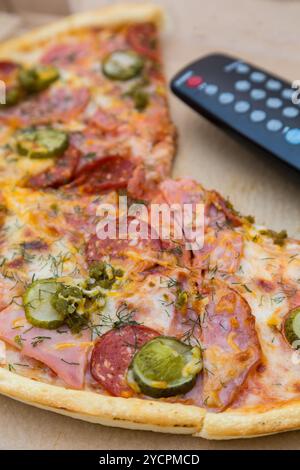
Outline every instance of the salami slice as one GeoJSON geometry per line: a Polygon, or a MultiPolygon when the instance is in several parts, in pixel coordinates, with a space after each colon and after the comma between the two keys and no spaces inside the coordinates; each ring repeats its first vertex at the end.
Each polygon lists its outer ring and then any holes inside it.
{"type": "Polygon", "coordinates": [[[50,167],[49,169],[31,177],[25,185],[34,188],[57,188],[68,183],[72,178],[75,172],[80,156],[78,150],[70,146],[65,153],[55,162],[54,166],[50,167]]]}
{"type": "Polygon", "coordinates": [[[74,88],[61,87],[53,89],[51,88],[37,96],[32,97],[24,101],[19,105],[0,112],[0,121],[11,122],[21,125],[33,125],[63,122],[67,122],[77,116],[87,105],[89,98],[89,91],[85,88],[74,88]]]}
{"type": "Polygon", "coordinates": [[[209,287],[209,301],[202,320],[202,326],[201,341],[203,349],[204,374],[203,393],[203,402],[210,410],[221,411],[230,405],[240,390],[250,372],[259,364],[261,357],[261,351],[255,327],[255,321],[248,304],[239,294],[220,281],[214,281],[209,287]]]}
{"type": "Polygon", "coordinates": [[[102,336],[96,343],[92,352],[91,361],[91,373],[95,380],[101,384],[104,389],[114,396],[130,397],[134,393],[127,383],[126,378],[127,371],[135,353],[139,349],[146,343],[159,335],[159,333],[149,328],[139,325],[127,325],[120,328],[116,328],[111,330],[102,336]]]}
{"type": "Polygon", "coordinates": [[[79,61],[84,58],[87,54],[89,49],[88,44],[82,43],[68,43],[63,44],[56,44],[50,47],[42,57],[40,62],[45,65],[66,66],[71,65],[79,61]]]}
{"type": "Polygon", "coordinates": [[[87,159],[86,163],[84,164],[81,159],[79,166],[80,170],[77,173],[71,187],[80,187],[81,191],[85,193],[92,194],[124,188],[126,189],[131,178],[136,176],[136,172],[137,164],[133,160],[118,156],[108,156],[101,158],[87,159]]]}
{"type": "Polygon", "coordinates": [[[150,59],[155,61],[158,60],[159,54],[157,48],[157,33],[155,25],[151,23],[144,23],[140,24],[136,24],[129,27],[127,34],[127,40],[133,49],[140,54],[145,56],[150,59]]]}

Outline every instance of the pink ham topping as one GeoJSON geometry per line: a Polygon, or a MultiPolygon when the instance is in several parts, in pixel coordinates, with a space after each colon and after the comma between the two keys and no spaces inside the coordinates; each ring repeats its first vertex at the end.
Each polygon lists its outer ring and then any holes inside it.
{"type": "Polygon", "coordinates": [[[76,389],[83,389],[85,372],[87,363],[87,354],[90,347],[90,333],[87,329],[79,335],[73,335],[67,327],[63,326],[57,330],[50,330],[34,327],[27,322],[25,317],[24,310],[15,304],[12,304],[0,312],[0,338],[3,340],[16,347],[20,347],[22,354],[40,361],[45,364],[51,369],[69,386],[76,389]]]}
{"type": "Polygon", "coordinates": [[[203,402],[208,408],[219,411],[230,405],[241,388],[251,370],[257,366],[260,360],[261,354],[260,346],[255,328],[255,321],[248,304],[239,294],[220,281],[213,281],[209,286],[209,302],[204,312],[202,323],[201,341],[203,348],[204,376],[203,393],[203,402]]]}

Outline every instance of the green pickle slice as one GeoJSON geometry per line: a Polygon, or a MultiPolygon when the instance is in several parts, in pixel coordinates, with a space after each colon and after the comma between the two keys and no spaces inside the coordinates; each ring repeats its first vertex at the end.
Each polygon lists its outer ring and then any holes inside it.
{"type": "Polygon", "coordinates": [[[118,80],[125,81],[133,78],[140,74],[144,66],[144,61],[140,55],[133,51],[115,51],[110,54],[104,59],[102,69],[104,74],[109,78],[114,80],[118,80]]]}
{"type": "Polygon", "coordinates": [[[58,312],[52,305],[51,301],[54,295],[57,291],[60,285],[60,283],[52,279],[46,280],[39,280],[32,283],[27,289],[23,297],[23,302],[25,311],[25,315],[28,322],[37,327],[48,329],[55,329],[64,324],[65,316],[62,312],[58,312]]]}
{"type": "Polygon", "coordinates": [[[292,346],[295,341],[300,341],[300,307],[297,307],[289,313],[289,314],[285,321],[284,326],[284,333],[287,340],[292,346]]]}
{"type": "Polygon", "coordinates": [[[47,88],[55,81],[59,78],[59,72],[57,68],[53,66],[38,66],[34,68],[27,69],[21,68],[19,75],[19,81],[21,85],[26,91],[30,93],[34,93],[39,92],[47,88]]]}
{"type": "Polygon", "coordinates": [[[20,132],[16,140],[16,144],[18,153],[23,156],[27,156],[31,158],[50,158],[62,155],[68,146],[68,135],[64,132],[50,128],[44,128],[42,129],[30,129],[20,132]]]}
{"type": "Polygon", "coordinates": [[[173,337],[160,336],[145,344],[135,355],[129,369],[128,378],[128,383],[135,389],[137,388],[132,380],[137,384],[140,391],[146,395],[156,398],[167,397],[185,393],[189,391],[194,386],[197,375],[202,369],[202,360],[200,348],[189,346],[173,337]]]}

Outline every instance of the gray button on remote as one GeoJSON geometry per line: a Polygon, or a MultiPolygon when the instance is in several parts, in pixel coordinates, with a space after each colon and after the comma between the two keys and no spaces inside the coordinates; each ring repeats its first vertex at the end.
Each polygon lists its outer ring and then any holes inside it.
{"type": "Polygon", "coordinates": [[[236,90],[243,92],[248,91],[251,87],[251,83],[245,80],[241,80],[236,82],[235,85],[236,90]]]}
{"type": "Polygon", "coordinates": [[[254,110],[250,115],[250,119],[254,122],[258,123],[264,121],[266,118],[266,112],[265,112],[261,110],[254,110]]]}
{"type": "Polygon", "coordinates": [[[226,105],[224,104],[229,104],[233,102],[234,100],[234,95],[232,93],[226,92],[228,93],[221,93],[219,97],[219,101],[220,103],[226,105]]]}
{"type": "Polygon", "coordinates": [[[266,75],[264,73],[260,72],[253,72],[250,76],[250,78],[253,82],[260,83],[264,82],[266,78],[266,75]]]}
{"type": "Polygon", "coordinates": [[[272,132],[277,132],[283,127],[283,123],[280,121],[276,119],[272,119],[268,121],[267,125],[267,129],[272,132]]]}
{"type": "Polygon", "coordinates": [[[241,74],[246,74],[250,71],[250,67],[247,64],[241,63],[237,65],[236,71],[241,74]]]}
{"type": "Polygon", "coordinates": [[[236,112],[241,113],[245,113],[250,109],[250,105],[249,102],[245,101],[237,101],[234,108],[236,112]]]}
{"type": "Polygon", "coordinates": [[[209,84],[205,87],[204,91],[207,95],[211,96],[215,95],[218,91],[218,86],[217,86],[213,84],[209,84]]]}
{"type": "Polygon", "coordinates": [[[272,109],[278,109],[282,106],[283,102],[278,98],[269,98],[266,103],[267,107],[268,107],[272,109]]]}
{"type": "Polygon", "coordinates": [[[283,115],[288,118],[294,118],[298,116],[299,114],[299,110],[294,107],[285,107],[283,111],[283,115]]]}
{"type": "Polygon", "coordinates": [[[282,90],[282,97],[286,99],[291,101],[294,93],[295,93],[295,90],[291,89],[287,89],[289,88],[282,90]]]}
{"type": "Polygon", "coordinates": [[[253,89],[250,94],[251,98],[255,100],[261,100],[266,98],[266,92],[265,90],[257,89],[253,89]]]}

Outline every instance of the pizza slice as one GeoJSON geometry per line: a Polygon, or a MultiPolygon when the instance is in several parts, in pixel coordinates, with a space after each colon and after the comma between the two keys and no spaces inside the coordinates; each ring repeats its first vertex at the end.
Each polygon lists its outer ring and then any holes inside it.
{"type": "Polygon", "coordinates": [[[96,14],[81,14],[1,46],[0,74],[7,86],[7,106],[1,109],[0,292],[0,392],[13,398],[80,419],[114,426],[191,434],[208,438],[246,437],[300,428],[299,385],[300,298],[299,293],[300,261],[299,241],[256,225],[252,217],[243,217],[220,195],[189,179],[173,180],[167,178],[174,149],[174,131],[168,115],[156,28],[161,19],[157,7],[142,5],[121,6],[107,8],[96,14]],[[190,237],[193,221],[185,225],[175,209],[187,204],[195,217],[200,205],[203,210],[203,244],[193,244],[190,237]],[[157,205],[168,212],[167,220],[159,216],[158,227],[149,216],[157,205]]]}
{"type": "Polygon", "coordinates": [[[1,147],[0,166],[0,183],[36,188],[55,188],[66,186],[90,193],[131,186],[130,179],[140,190],[144,180],[149,190],[169,174],[175,147],[175,133],[169,115],[158,34],[158,28],[161,18],[160,10],[155,7],[135,7],[122,17],[127,8],[118,6],[107,10],[107,14],[82,15],[28,35],[19,40],[13,40],[0,47],[0,78],[6,85],[6,104],[0,107],[0,143],[1,147]]]}

